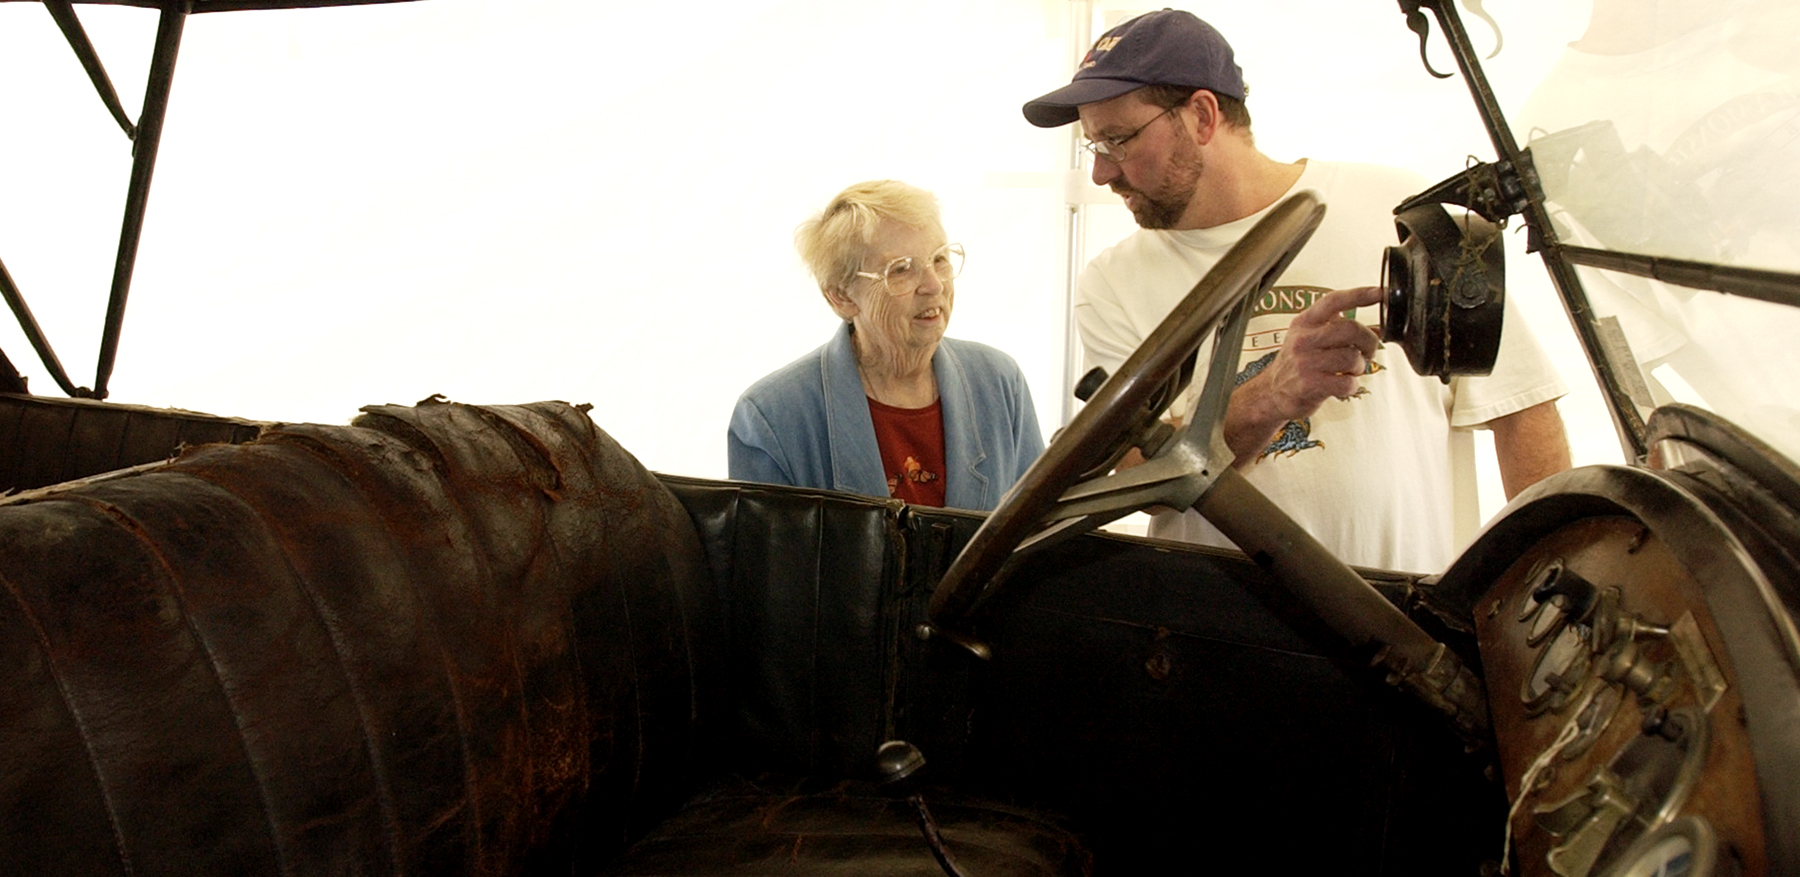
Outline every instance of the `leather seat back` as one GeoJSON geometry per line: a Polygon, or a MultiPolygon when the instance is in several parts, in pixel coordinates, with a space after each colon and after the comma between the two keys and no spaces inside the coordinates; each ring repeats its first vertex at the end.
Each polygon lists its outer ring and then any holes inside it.
{"type": "Polygon", "coordinates": [[[814,777],[863,777],[872,774],[876,747],[894,735],[894,688],[903,613],[898,606],[906,543],[900,522],[902,502],[764,485],[664,476],[663,481],[690,511],[713,565],[724,634],[717,655],[725,670],[723,702],[727,766],[742,773],[771,772],[814,777]]]}
{"type": "Polygon", "coordinates": [[[565,873],[606,859],[690,792],[707,747],[708,644],[722,638],[704,558],[685,510],[579,410],[561,403],[485,408],[433,403],[414,408],[373,408],[352,427],[278,426],[250,445],[201,447],[158,469],[10,498],[0,504],[0,874],[512,873],[538,864],[565,873]]]}

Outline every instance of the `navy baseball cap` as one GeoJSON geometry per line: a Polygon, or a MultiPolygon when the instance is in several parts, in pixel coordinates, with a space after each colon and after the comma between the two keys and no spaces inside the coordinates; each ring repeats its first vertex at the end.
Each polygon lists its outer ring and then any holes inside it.
{"type": "Polygon", "coordinates": [[[1204,89],[1242,101],[1247,93],[1231,47],[1216,29],[1187,11],[1165,9],[1135,17],[1107,31],[1086,55],[1071,83],[1023,105],[1023,113],[1031,125],[1050,128],[1076,122],[1080,105],[1103,101],[1149,85],[1170,85],[1204,89]]]}

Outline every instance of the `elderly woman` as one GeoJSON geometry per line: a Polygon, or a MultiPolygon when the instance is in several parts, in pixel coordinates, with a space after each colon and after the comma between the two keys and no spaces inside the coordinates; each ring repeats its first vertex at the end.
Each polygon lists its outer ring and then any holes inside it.
{"type": "Polygon", "coordinates": [[[875,181],[851,185],[796,231],[796,244],[829,306],[844,322],[826,344],[754,383],[739,399],[728,429],[729,472],[731,478],[847,491],[934,506],[990,511],[1042,451],[1043,442],[1027,385],[1017,364],[1007,355],[983,344],[945,338],[964,250],[946,240],[935,199],[929,192],[896,181],[875,181]]]}

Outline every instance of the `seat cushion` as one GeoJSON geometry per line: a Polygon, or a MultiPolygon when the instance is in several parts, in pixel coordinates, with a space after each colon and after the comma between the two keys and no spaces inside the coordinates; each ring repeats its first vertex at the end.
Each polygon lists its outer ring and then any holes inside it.
{"type": "MultiPolygon", "coordinates": [[[[615,877],[700,877],[706,875],[895,875],[938,877],[944,874],[924,839],[911,802],[886,794],[873,783],[861,781],[822,782],[767,775],[752,778],[732,777],[693,798],[680,812],[639,842],[606,874],[615,877]]],[[[927,790],[923,796],[953,858],[966,872],[984,877],[1076,875],[1090,874],[1091,860],[1080,839],[1049,815],[938,790],[927,790]]]]}

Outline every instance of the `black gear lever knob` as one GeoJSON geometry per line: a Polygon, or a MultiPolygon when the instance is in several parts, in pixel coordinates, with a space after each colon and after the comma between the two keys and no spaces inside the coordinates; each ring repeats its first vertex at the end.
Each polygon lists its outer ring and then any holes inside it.
{"type": "Polygon", "coordinates": [[[1106,381],[1109,376],[1104,368],[1095,366],[1084,375],[1073,389],[1073,395],[1083,402],[1087,402],[1106,381]]]}
{"type": "Polygon", "coordinates": [[[901,740],[890,740],[881,744],[876,754],[877,768],[883,785],[898,787],[908,784],[908,780],[925,765],[925,759],[920,750],[911,743],[901,740]]]}
{"type": "Polygon", "coordinates": [[[937,824],[916,787],[916,776],[925,764],[925,758],[917,747],[903,740],[889,740],[879,745],[876,756],[876,763],[884,791],[896,798],[903,798],[912,806],[923,837],[940,867],[948,877],[966,877],[945,844],[937,824]]]}

